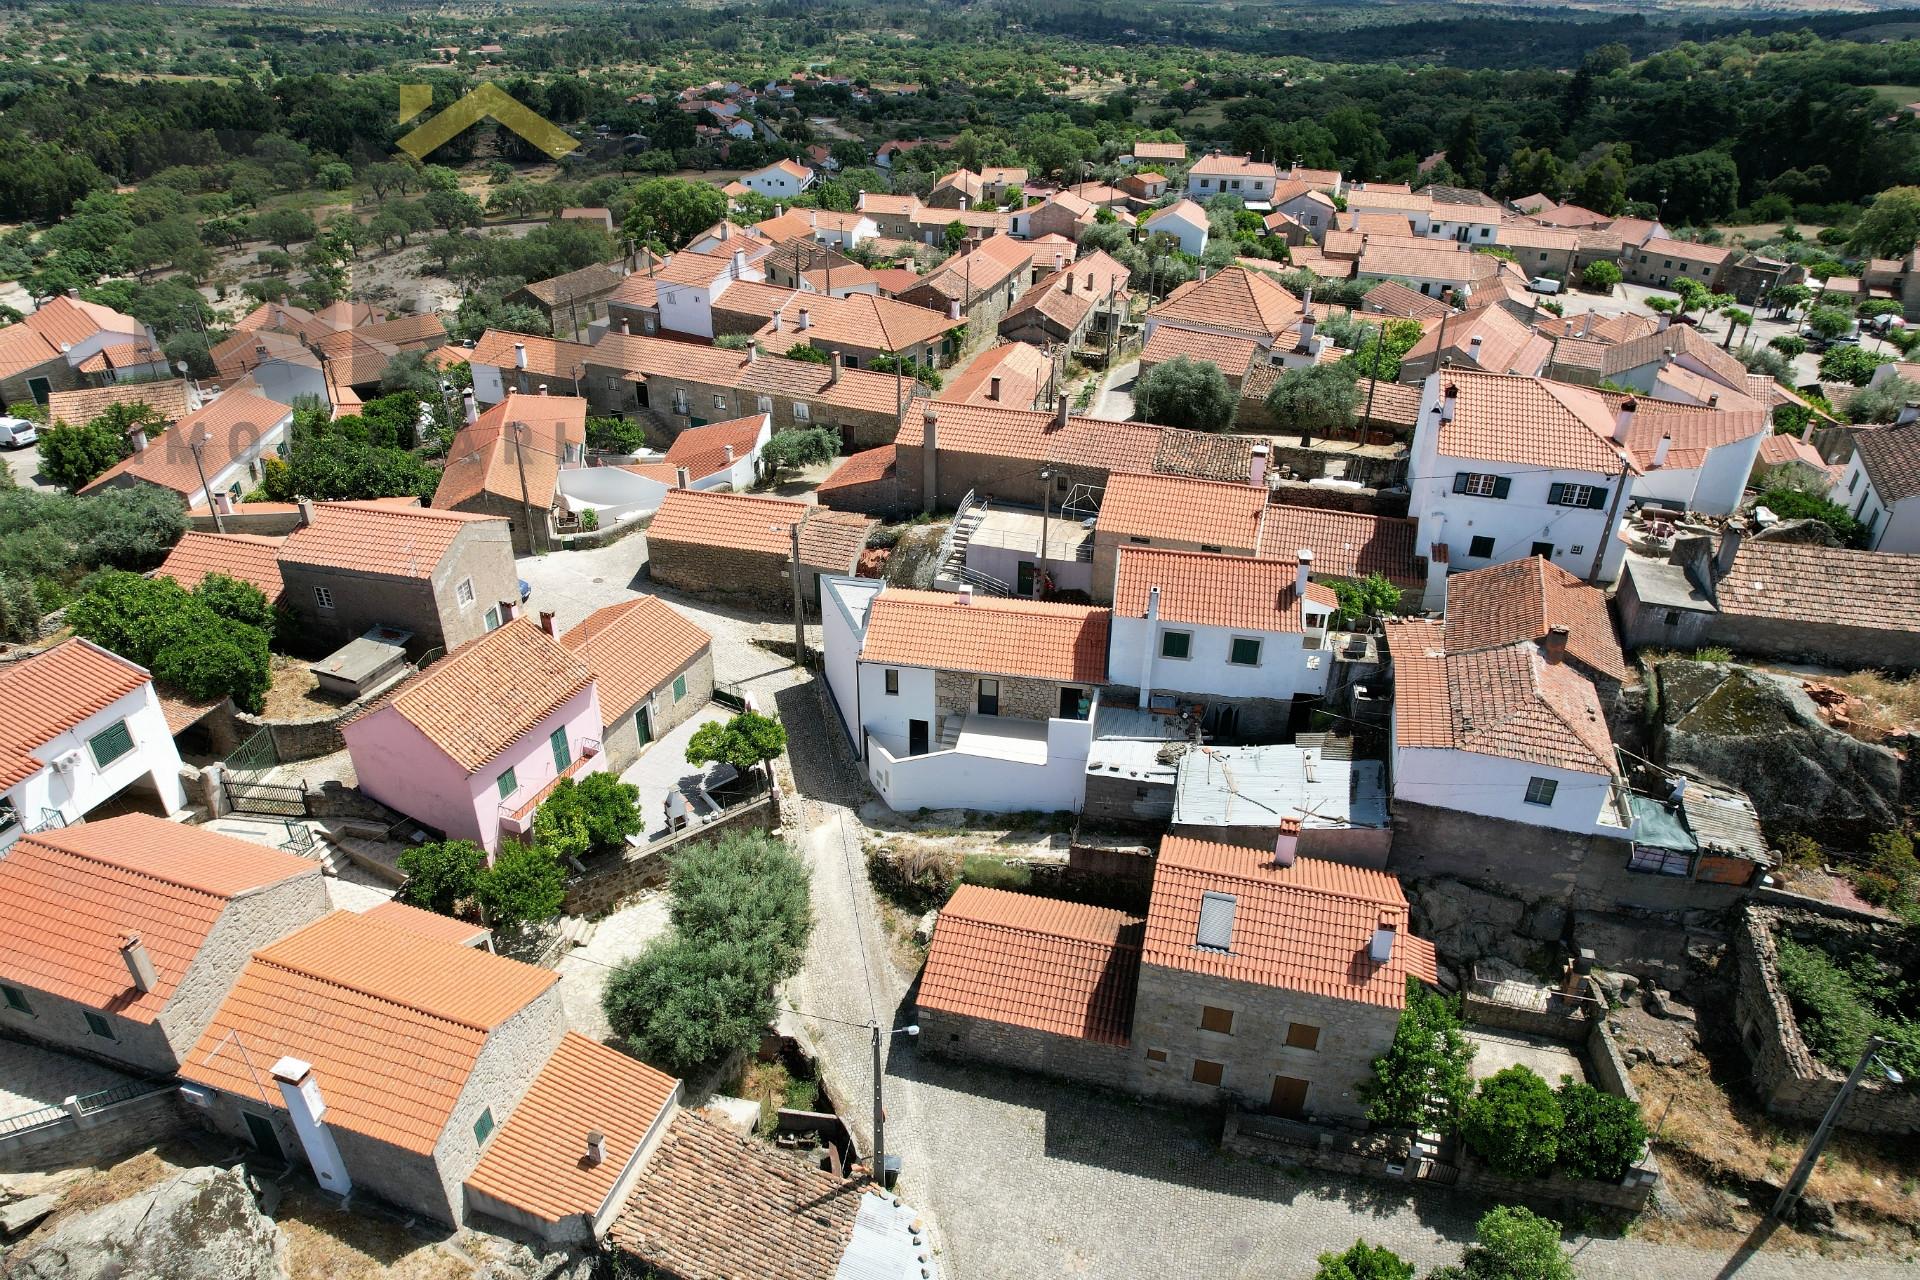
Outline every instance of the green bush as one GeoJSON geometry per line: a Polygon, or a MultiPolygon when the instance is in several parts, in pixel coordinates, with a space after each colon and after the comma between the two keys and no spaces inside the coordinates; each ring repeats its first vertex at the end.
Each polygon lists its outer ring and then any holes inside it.
{"type": "Polygon", "coordinates": [[[1889,357],[1870,352],[1857,345],[1844,345],[1830,348],[1819,360],[1819,373],[1822,380],[1832,382],[1847,382],[1857,386],[1866,386],[1879,366],[1889,362],[1889,357]]]}
{"type": "Polygon", "coordinates": [[[1376,572],[1361,580],[1334,579],[1330,582],[1338,604],[1335,626],[1346,627],[1370,617],[1394,615],[1399,612],[1402,591],[1388,579],[1376,572]]]}
{"type": "Polygon", "coordinates": [[[551,850],[541,846],[507,842],[495,853],[492,865],[480,872],[473,887],[473,896],[489,926],[502,933],[515,932],[529,922],[545,920],[559,913],[565,898],[565,873],[551,850]]]}
{"type": "Polygon", "coordinates": [[[258,713],[272,680],[267,631],[216,612],[215,603],[245,615],[260,592],[230,579],[216,585],[210,596],[187,592],[170,578],[149,578],[119,570],[106,570],[94,576],[68,610],[67,619],[75,632],[151,670],[156,678],[195,698],[231,697],[243,710],[258,713]]]}
{"type": "MultiPolygon", "coordinates": [[[[1561,1245],[1559,1222],[1538,1216],[1521,1206],[1501,1206],[1486,1213],[1476,1225],[1476,1243],[1468,1248],[1456,1273],[1467,1280],[1575,1280],[1575,1272],[1561,1245]]],[[[1443,1272],[1435,1272],[1429,1280],[1438,1280],[1443,1272]]]]}
{"type": "Polygon", "coordinates": [[[1360,1086],[1360,1098],[1367,1104],[1369,1120],[1379,1126],[1401,1129],[1425,1129],[1432,1126],[1451,1127],[1472,1090],[1469,1068],[1476,1047],[1466,1038],[1459,1014],[1459,1000],[1430,991],[1416,979],[1408,977],[1405,1004],[1388,1051],[1372,1063],[1374,1076],[1360,1086]]]}
{"type": "Polygon", "coordinates": [[[581,779],[561,778],[536,811],[533,826],[535,841],[563,860],[622,846],[628,836],[638,834],[645,826],[637,808],[638,786],[622,782],[615,774],[591,773],[581,779]]]}
{"type": "Polygon", "coordinates": [[[1328,1252],[1320,1254],[1314,1280],[1412,1280],[1416,1268],[1385,1246],[1371,1246],[1361,1239],[1341,1253],[1328,1252]]]}
{"type": "Polygon", "coordinates": [[[1518,1065],[1506,1068],[1481,1082],[1478,1092],[1462,1107],[1461,1130],[1467,1145],[1497,1173],[1513,1178],[1535,1178],[1549,1173],[1558,1159],[1565,1118],[1558,1100],[1550,1086],[1532,1070],[1518,1065]]]}
{"type": "Polygon", "coordinates": [[[1920,976],[1907,974],[1865,952],[1839,958],[1816,946],[1803,944],[1787,933],[1776,934],[1776,966],[1781,988],[1788,998],[1802,1037],[1817,1060],[1843,1072],[1855,1065],[1870,1036],[1879,1035],[1887,1042],[1880,1055],[1910,1080],[1920,1073],[1920,1022],[1913,1014],[1920,1006],[1920,976]]]}
{"type": "Polygon", "coordinates": [[[813,924],[809,893],[809,877],[805,865],[785,842],[758,831],[687,845],[670,860],[671,923],[682,936],[739,943],[748,948],[769,987],[797,971],[813,924]]]}
{"type": "Polygon", "coordinates": [[[1557,1094],[1565,1125],[1560,1137],[1559,1163],[1561,1172],[1573,1177],[1618,1182],[1645,1150],[1647,1135],[1638,1104],[1629,1099],[1608,1094],[1589,1085],[1564,1076],[1557,1094]]]}
{"type": "Polygon", "coordinates": [[[1839,540],[1847,546],[1857,548],[1864,546],[1866,532],[1844,508],[1829,500],[1797,489],[1776,486],[1761,492],[1755,503],[1768,508],[1783,519],[1815,519],[1827,524],[1839,540]]]}
{"type": "Polygon", "coordinates": [[[590,417],[586,424],[586,442],[589,448],[622,454],[640,453],[646,446],[645,424],[641,420],[612,417],[590,417]]]}
{"type": "Polygon", "coordinates": [[[396,863],[407,878],[395,896],[404,903],[445,915],[459,915],[463,906],[470,911],[475,884],[485,865],[485,852],[473,841],[451,840],[414,846],[401,853],[396,863]]]}
{"type": "Polygon", "coordinates": [[[967,855],[962,861],[960,879],[965,883],[1014,891],[1024,890],[1031,885],[1032,871],[1024,865],[1010,863],[1001,858],[988,855],[967,855]]]}
{"type": "Polygon", "coordinates": [[[1611,262],[1600,260],[1588,264],[1583,270],[1581,276],[1582,285],[1587,289],[1595,292],[1608,293],[1622,282],[1622,274],[1618,266],[1611,262]]]}

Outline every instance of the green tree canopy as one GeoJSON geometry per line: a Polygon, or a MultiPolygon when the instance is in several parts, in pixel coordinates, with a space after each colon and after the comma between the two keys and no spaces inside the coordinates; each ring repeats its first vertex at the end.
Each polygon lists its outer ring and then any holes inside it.
{"type": "Polygon", "coordinates": [[[546,920],[559,912],[565,900],[565,874],[553,851],[545,847],[507,842],[495,853],[492,865],[480,872],[473,887],[473,897],[489,926],[502,933],[514,933],[530,922],[546,920]]]}
{"type": "Polygon", "coordinates": [[[1330,365],[1319,364],[1299,369],[1289,369],[1278,378],[1267,399],[1267,406],[1279,428],[1314,435],[1350,429],[1354,424],[1362,400],[1354,369],[1343,363],[1330,365]]]}
{"type": "Polygon", "coordinates": [[[772,475],[798,470],[807,466],[830,461],[838,455],[840,442],[838,433],[828,427],[786,429],[773,434],[761,452],[762,461],[772,475]]]}
{"type": "Polygon", "coordinates": [[[79,426],[59,421],[41,431],[39,444],[41,468],[48,478],[70,491],[77,491],[112,467],[128,454],[130,446],[126,436],[102,419],[97,418],[79,426]]]}
{"type": "Polygon", "coordinates": [[[686,750],[686,759],[693,764],[725,762],[744,774],[757,766],[766,765],[786,750],[786,732],[778,720],[752,711],[742,711],[726,721],[708,722],[695,732],[686,750]]]}
{"type": "Polygon", "coordinates": [[[1560,1243],[1560,1223],[1538,1216],[1522,1206],[1502,1206],[1489,1211],[1477,1223],[1475,1244],[1468,1248],[1459,1267],[1433,1272],[1430,1280],[1554,1280],[1575,1280],[1575,1272],[1560,1243]]]}
{"type": "Polygon", "coordinates": [[[1819,370],[1822,381],[1845,382],[1862,387],[1866,386],[1879,366],[1889,362],[1889,357],[1868,351],[1858,345],[1851,344],[1832,347],[1820,357],[1819,370]]]}
{"type": "Polygon", "coordinates": [[[1920,186],[1899,186],[1882,191],[1854,224],[1848,244],[1857,254],[1883,257],[1905,257],[1920,240],[1920,186]]]}
{"type": "Polygon", "coordinates": [[[1152,367],[1137,379],[1134,393],[1136,414],[1143,421],[1196,431],[1221,432],[1230,428],[1238,408],[1238,398],[1216,364],[1181,355],[1152,367]]]}
{"type": "Polygon", "coordinates": [[[398,858],[398,867],[408,877],[395,896],[402,902],[444,915],[456,915],[471,908],[475,886],[485,865],[485,851],[472,841],[451,840],[421,844],[404,850],[398,858]]]}
{"type": "Polygon", "coordinates": [[[636,806],[639,788],[607,773],[591,773],[580,779],[562,778],[536,811],[533,830],[536,842],[562,860],[622,846],[627,836],[638,834],[645,826],[636,806]]]}
{"type": "Polygon", "coordinates": [[[1426,989],[1417,979],[1408,978],[1406,1001],[1388,1051],[1373,1063],[1374,1078],[1360,1087],[1370,1121],[1384,1127],[1406,1129],[1450,1126],[1472,1092],[1469,1065],[1476,1049],[1466,1036],[1454,1001],[1426,989]]]}
{"type": "Polygon", "coordinates": [[[671,250],[677,250],[702,231],[721,220],[726,215],[726,196],[716,186],[667,177],[645,179],[630,190],[624,229],[629,238],[671,250]]]}
{"type": "Polygon", "coordinates": [[[1506,1068],[1482,1081],[1477,1092],[1461,1110],[1461,1132],[1469,1147],[1498,1173],[1513,1178],[1539,1177],[1550,1171],[1558,1160],[1565,1117],[1555,1093],[1540,1076],[1521,1064],[1506,1068]]]}
{"type": "Polygon", "coordinates": [[[1324,1253],[1319,1256],[1314,1280],[1413,1280],[1415,1267],[1386,1247],[1369,1245],[1361,1239],[1341,1253],[1324,1253]]]}
{"type": "Polygon", "coordinates": [[[235,609],[237,593],[217,582],[210,594],[190,593],[170,578],[149,578],[119,570],[106,570],[94,576],[67,612],[75,632],[151,670],[156,678],[195,698],[230,697],[243,709],[258,713],[271,680],[267,631],[218,613],[210,600],[235,609]]]}
{"type": "Polygon", "coordinates": [[[1564,1076],[1557,1094],[1565,1122],[1560,1141],[1559,1167],[1569,1176],[1617,1183],[1643,1154],[1648,1137],[1638,1104],[1627,1098],[1607,1094],[1587,1084],[1564,1076]]]}

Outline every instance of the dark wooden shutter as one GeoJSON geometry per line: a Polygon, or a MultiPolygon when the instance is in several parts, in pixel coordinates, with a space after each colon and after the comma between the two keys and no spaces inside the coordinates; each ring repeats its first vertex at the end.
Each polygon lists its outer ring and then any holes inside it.
{"type": "Polygon", "coordinates": [[[1550,505],[1561,505],[1567,486],[1563,483],[1555,483],[1550,485],[1548,501],[1550,505]]]}
{"type": "Polygon", "coordinates": [[[1507,499],[1510,493],[1511,481],[1510,477],[1495,477],[1493,496],[1498,499],[1507,499]]]}
{"type": "Polygon", "coordinates": [[[1453,489],[1453,493],[1465,493],[1470,479],[1469,473],[1463,472],[1458,472],[1454,478],[1453,489]]]}
{"type": "Polygon", "coordinates": [[[1607,504],[1609,495],[1607,488],[1597,486],[1590,489],[1586,506],[1596,509],[1604,508],[1607,504]]]}

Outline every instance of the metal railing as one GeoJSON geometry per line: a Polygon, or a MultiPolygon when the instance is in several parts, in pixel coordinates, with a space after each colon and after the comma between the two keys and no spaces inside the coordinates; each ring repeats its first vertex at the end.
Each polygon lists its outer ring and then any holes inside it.
{"type": "Polygon", "coordinates": [[[67,823],[65,816],[59,810],[42,807],[40,821],[25,827],[25,834],[32,834],[65,827],[67,823]]]}
{"type": "Polygon", "coordinates": [[[932,563],[939,567],[944,567],[953,554],[955,540],[962,527],[964,520],[979,503],[975,491],[969,490],[959,504],[942,538],[932,563]]]}
{"type": "MultiPolygon", "coordinates": [[[[140,1097],[175,1088],[173,1079],[128,1081],[117,1086],[78,1097],[74,1101],[80,1115],[91,1115],[113,1105],[140,1097]]],[[[0,1138],[44,1127],[73,1117],[75,1113],[63,1104],[37,1108],[0,1119],[0,1138]]]]}

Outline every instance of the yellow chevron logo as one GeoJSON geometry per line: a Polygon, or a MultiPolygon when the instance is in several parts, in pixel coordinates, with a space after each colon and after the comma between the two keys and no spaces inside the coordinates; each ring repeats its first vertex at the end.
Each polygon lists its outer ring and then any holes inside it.
{"type": "MultiPolygon", "coordinates": [[[[487,118],[497,121],[555,160],[577,148],[579,144],[569,134],[489,82],[473,90],[402,137],[396,145],[420,161],[460,133],[487,118]]],[[[432,87],[425,85],[401,85],[399,123],[413,119],[431,105],[432,87]]]]}

